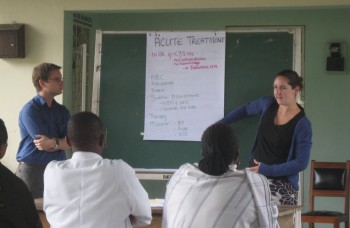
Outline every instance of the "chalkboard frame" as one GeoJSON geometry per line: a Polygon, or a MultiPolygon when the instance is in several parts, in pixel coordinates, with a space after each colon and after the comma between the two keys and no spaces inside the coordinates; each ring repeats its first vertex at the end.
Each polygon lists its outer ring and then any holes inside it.
{"type": "MultiPolygon", "coordinates": [[[[302,64],[303,62],[303,48],[302,44],[304,29],[302,26],[279,26],[277,27],[227,27],[225,31],[228,33],[248,33],[271,32],[287,32],[293,34],[294,38],[293,57],[293,69],[301,75],[303,68],[302,64]]],[[[101,63],[101,51],[102,39],[103,35],[114,34],[145,34],[152,31],[107,31],[97,30],[96,33],[95,54],[94,73],[94,79],[92,99],[92,112],[99,114],[100,91],[101,63]]],[[[164,168],[165,171],[168,168],[164,168]]],[[[142,167],[136,167],[139,168],[144,168],[142,167]]],[[[159,167],[153,167],[156,168],[161,168],[159,167]]],[[[139,133],[142,134],[142,132],[139,133]]]]}

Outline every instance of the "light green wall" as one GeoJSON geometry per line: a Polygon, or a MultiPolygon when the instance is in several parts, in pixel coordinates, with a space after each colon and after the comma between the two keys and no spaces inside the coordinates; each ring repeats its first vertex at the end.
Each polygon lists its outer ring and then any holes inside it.
{"type": "MultiPolygon", "coordinates": [[[[0,24],[9,24],[13,22],[21,23],[25,23],[25,58],[21,59],[15,58],[0,58],[0,87],[0,99],[1,103],[0,116],[5,122],[9,135],[8,146],[6,154],[1,162],[14,172],[17,167],[16,154],[20,139],[20,135],[18,125],[18,116],[19,112],[25,103],[29,101],[36,93],[31,78],[33,67],[42,62],[52,62],[62,66],[63,64],[63,8],[59,1],[50,0],[46,1],[38,0],[25,1],[15,0],[0,0],[0,24]]],[[[57,101],[62,103],[62,96],[57,96],[57,101]]]]}

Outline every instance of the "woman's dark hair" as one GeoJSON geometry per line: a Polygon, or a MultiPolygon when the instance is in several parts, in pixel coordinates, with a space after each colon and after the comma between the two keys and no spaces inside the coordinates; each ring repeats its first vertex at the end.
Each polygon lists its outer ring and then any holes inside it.
{"type": "Polygon", "coordinates": [[[201,140],[202,146],[201,144],[203,158],[199,162],[199,169],[205,173],[211,175],[218,176],[223,174],[228,171],[229,167],[234,161],[238,160],[239,153],[238,142],[237,138],[233,130],[229,125],[222,123],[215,123],[206,129],[203,134],[201,140]]]}
{"type": "Polygon", "coordinates": [[[304,89],[303,88],[303,78],[298,75],[298,73],[292,70],[287,69],[280,72],[274,77],[282,76],[288,79],[289,83],[288,83],[293,89],[297,86],[299,86],[300,90],[304,89]]]}
{"type": "Polygon", "coordinates": [[[2,145],[7,143],[8,139],[8,135],[6,127],[3,120],[1,118],[0,121],[0,144],[2,145]]]}

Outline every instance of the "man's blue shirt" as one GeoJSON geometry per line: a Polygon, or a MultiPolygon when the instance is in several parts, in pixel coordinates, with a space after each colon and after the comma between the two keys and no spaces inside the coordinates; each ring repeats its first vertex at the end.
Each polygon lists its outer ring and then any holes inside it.
{"type": "Polygon", "coordinates": [[[68,109],[62,105],[53,100],[51,107],[48,107],[44,99],[38,94],[24,106],[19,115],[19,124],[21,139],[17,155],[17,160],[20,162],[25,162],[30,164],[45,165],[54,160],[62,160],[66,159],[65,151],[61,150],[55,152],[39,151],[33,142],[36,138],[35,135],[41,134],[49,137],[50,138],[62,138],[66,136],[67,130],[67,123],[70,116],[68,109]]]}

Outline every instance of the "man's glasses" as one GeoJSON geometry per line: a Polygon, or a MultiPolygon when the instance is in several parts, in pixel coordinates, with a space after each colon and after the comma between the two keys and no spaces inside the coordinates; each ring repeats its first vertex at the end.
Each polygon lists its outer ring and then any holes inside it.
{"type": "Polygon", "coordinates": [[[64,78],[62,77],[58,77],[60,78],[50,79],[50,78],[46,81],[51,81],[49,80],[59,82],[63,82],[64,78]]]}

